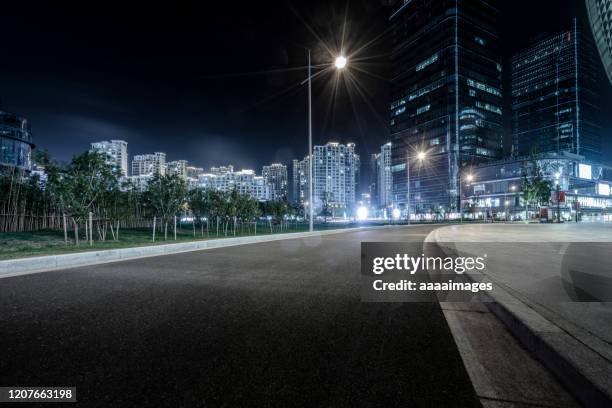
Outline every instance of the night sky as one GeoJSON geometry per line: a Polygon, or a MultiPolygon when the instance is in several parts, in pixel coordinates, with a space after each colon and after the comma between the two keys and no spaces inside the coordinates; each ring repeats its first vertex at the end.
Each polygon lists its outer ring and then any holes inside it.
{"type": "MultiPolygon", "coordinates": [[[[226,164],[258,169],[261,165],[279,161],[289,164],[292,158],[302,158],[307,152],[307,88],[298,84],[306,75],[306,47],[313,48],[313,64],[329,64],[332,52],[340,50],[343,23],[346,15],[345,46],[348,55],[361,48],[350,71],[350,79],[341,77],[335,100],[332,91],[336,73],[328,72],[316,79],[313,87],[315,144],[328,141],[355,142],[364,162],[388,137],[388,108],[387,59],[389,52],[387,0],[293,1],[243,2],[234,1],[134,6],[127,6],[128,2],[72,5],[23,3],[13,6],[3,5],[0,21],[2,44],[0,71],[0,107],[30,117],[35,144],[62,161],[89,148],[89,142],[112,139],[128,140],[130,155],[164,150],[169,160],[184,159],[203,167],[226,164]]],[[[509,73],[509,55],[545,31],[552,33],[568,26],[573,15],[587,23],[583,0],[514,0],[503,3],[502,38],[506,77],[509,73]]],[[[605,128],[611,130],[612,86],[602,81],[605,128]]]]}

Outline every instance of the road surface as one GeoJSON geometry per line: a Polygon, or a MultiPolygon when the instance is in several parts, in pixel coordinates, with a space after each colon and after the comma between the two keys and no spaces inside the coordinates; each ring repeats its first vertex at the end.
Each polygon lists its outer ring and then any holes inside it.
{"type": "Polygon", "coordinates": [[[165,256],[8,278],[0,280],[0,386],[76,386],[78,403],[70,406],[174,406],[239,407],[252,406],[307,407],[480,406],[438,303],[361,303],[359,295],[360,241],[411,241],[418,251],[431,226],[416,226],[349,232],[336,235],[280,241],[165,256]]]}

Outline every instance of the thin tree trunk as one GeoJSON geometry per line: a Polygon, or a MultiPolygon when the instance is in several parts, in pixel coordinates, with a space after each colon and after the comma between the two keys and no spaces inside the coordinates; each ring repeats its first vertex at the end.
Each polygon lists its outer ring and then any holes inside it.
{"type": "Polygon", "coordinates": [[[116,238],[112,222],[111,222],[109,226],[110,227],[111,235],[113,239],[113,241],[116,241],[116,238]]]}
{"type": "Polygon", "coordinates": [[[78,228],[78,224],[74,218],[73,217],[74,229],[75,243],[78,248],[79,246],[79,241],[78,228]]]}
{"type": "Polygon", "coordinates": [[[152,234],[152,239],[154,243],[155,241],[156,224],[156,217],[154,217],[153,223],[152,234]]]}
{"type": "Polygon", "coordinates": [[[64,235],[65,245],[68,246],[67,229],[66,220],[66,216],[67,215],[63,214],[63,225],[64,235]]]}
{"type": "Polygon", "coordinates": [[[90,234],[89,238],[90,242],[90,247],[93,246],[93,229],[92,231],[93,226],[93,222],[92,218],[93,216],[92,212],[89,212],[89,226],[90,234]]]}

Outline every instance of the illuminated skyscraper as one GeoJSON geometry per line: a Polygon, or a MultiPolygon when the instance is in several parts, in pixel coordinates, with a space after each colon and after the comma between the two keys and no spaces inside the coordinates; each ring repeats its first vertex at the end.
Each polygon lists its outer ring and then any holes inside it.
{"type": "Polygon", "coordinates": [[[138,176],[152,175],[154,174],[165,175],[166,171],[166,154],[161,152],[156,152],[152,154],[137,155],[133,157],[132,164],[132,176],[138,176]]]}
{"type": "Polygon", "coordinates": [[[187,172],[188,162],[185,160],[178,160],[174,161],[167,162],[166,167],[166,171],[168,175],[175,175],[183,179],[183,180],[187,180],[187,172]]]}
{"type": "Polygon", "coordinates": [[[268,166],[263,166],[262,171],[262,176],[266,183],[270,184],[272,199],[279,201],[287,201],[288,197],[287,198],[288,191],[287,187],[288,183],[287,168],[285,165],[276,163],[268,166]]]}
{"type": "Polygon", "coordinates": [[[111,140],[109,141],[104,141],[91,143],[91,151],[97,152],[106,156],[107,162],[116,166],[124,177],[128,175],[128,154],[127,147],[128,143],[122,140],[111,140]]]}
{"type": "Polygon", "coordinates": [[[611,84],[612,82],[612,0],[586,0],[588,14],[593,34],[605,69],[611,84]]]}
{"type": "Polygon", "coordinates": [[[527,156],[533,153],[556,153],[567,152],[584,156],[590,161],[598,161],[601,157],[601,130],[598,124],[599,108],[598,87],[601,86],[602,73],[596,49],[588,32],[584,33],[575,19],[570,27],[554,35],[545,38],[513,56],[512,61],[512,98],[514,151],[516,156],[527,156]]]}
{"type": "Polygon", "coordinates": [[[393,90],[390,106],[390,127],[392,147],[393,204],[406,213],[408,201],[411,213],[429,211],[433,206],[456,210],[458,205],[458,180],[463,168],[500,157],[502,149],[502,70],[497,29],[499,14],[496,0],[420,0],[398,2],[389,18],[393,28],[392,73],[393,90]]]}
{"type": "MultiPolygon", "coordinates": [[[[331,215],[340,216],[345,215],[350,216],[354,215],[356,200],[356,189],[359,182],[359,175],[360,159],[355,150],[355,145],[351,143],[345,145],[331,142],[323,146],[314,146],[313,151],[314,155],[313,168],[314,173],[313,182],[313,196],[315,208],[315,214],[320,214],[325,208],[331,215]]],[[[298,189],[298,196],[302,205],[306,205],[309,195],[309,156],[299,163],[294,160],[294,184],[298,189]]]]}

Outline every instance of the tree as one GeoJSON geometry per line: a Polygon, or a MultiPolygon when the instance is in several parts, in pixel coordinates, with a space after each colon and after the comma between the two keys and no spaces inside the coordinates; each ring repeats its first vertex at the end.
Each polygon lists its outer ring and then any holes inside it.
{"type": "Polygon", "coordinates": [[[150,208],[156,216],[159,216],[164,228],[164,237],[167,241],[168,222],[176,215],[183,204],[186,200],[187,194],[187,188],[185,182],[179,177],[175,175],[168,176],[155,174],[148,184],[148,189],[145,194],[145,200],[150,208]]]}
{"type": "Polygon", "coordinates": [[[207,230],[208,235],[208,230],[209,220],[212,216],[214,199],[213,196],[217,193],[213,190],[195,189],[188,192],[187,201],[188,205],[193,215],[195,225],[196,219],[199,220],[201,227],[202,235],[203,237],[203,218],[206,218],[207,230]]]}
{"type": "MultiPolygon", "coordinates": [[[[86,220],[89,211],[93,211],[95,204],[99,208],[103,208],[102,198],[109,190],[118,189],[118,173],[114,167],[106,162],[103,157],[96,153],[87,152],[73,157],[71,163],[64,169],[48,171],[48,187],[53,193],[64,215],[72,220],[74,227],[75,243],[79,246],[79,225],[86,220]]],[[[87,232],[92,235],[92,230],[87,232]]]]}
{"type": "Polygon", "coordinates": [[[322,209],[320,215],[324,215],[324,222],[327,223],[327,217],[332,215],[332,207],[334,199],[334,194],[331,192],[325,192],[324,197],[322,201],[322,209]]]}
{"type": "Polygon", "coordinates": [[[522,185],[523,201],[525,205],[526,220],[528,223],[529,217],[528,212],[530,204],[531,205],[538,207],[550,201],[551,191],[551,185],[550,181],[545,179],[538,161],[533,158],[528,162],[523,162],[522,175],[522,185]]]}

